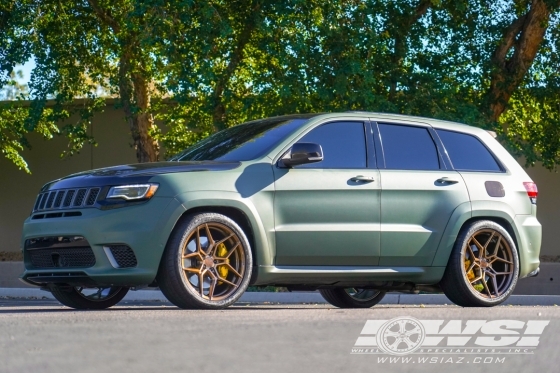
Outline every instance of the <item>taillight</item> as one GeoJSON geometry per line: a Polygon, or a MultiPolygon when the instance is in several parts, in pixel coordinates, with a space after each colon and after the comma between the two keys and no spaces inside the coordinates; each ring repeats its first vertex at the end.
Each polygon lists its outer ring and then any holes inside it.
{"type": "Polygon", "coordinates": [[[527,194],[530,199],[532,204],[536,204],[537,200],[538,192],[537,185],[533,182],[524,182],[523,184],[527,192],[527,194]]]}

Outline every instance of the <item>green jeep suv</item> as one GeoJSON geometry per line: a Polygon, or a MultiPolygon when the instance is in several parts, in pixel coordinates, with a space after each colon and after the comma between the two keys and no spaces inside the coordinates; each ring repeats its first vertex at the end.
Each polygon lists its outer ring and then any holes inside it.
{"type": "Polygon", "coordinates": [[[462,306],[494,306],[511,296],[519,278],[538,275],[541,227],[536,217],[537,187],[520,166],[488,131],[460,124],[417,117],[361,112],[282,116],[250,122],[223,130],[203,140],[167,162],[118,166],[78,173],[46,184],[38,195],[31,216],[25,221],[22,240],[25,268],[21,280],[48,290],[63,304],[77,309],[101,309],[117,304],[131,288],[158,286],[166,297],[178,307],[216,309],[236,303],[248,286],[282,286],[292,290],[318,290],[328,302],[338,307],[370,307],[379,302],[387,292],[444,292],[451,301],[462,306]]]}

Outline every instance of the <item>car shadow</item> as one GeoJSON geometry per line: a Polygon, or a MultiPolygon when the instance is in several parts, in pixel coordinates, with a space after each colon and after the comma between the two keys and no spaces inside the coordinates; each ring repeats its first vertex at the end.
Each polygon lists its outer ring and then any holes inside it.
{"type": "Polygon", "coordinates": [[[273,170],[274,166],[269,163],[255,163],[257,164],[252,164],[246,167],[236,181],[235,186],[240,195],[244,198],[248,198],[274,184],[275,177],[273,170]]]}
{"type": "MultiPolygon", "coordinates": [[[[363,312],[365,309],[341,309],[325,304],[283,304],[241,303],[237,303],[227,308],[219,310],[184,310],[179,308],[168,302],[131,302],[117,305],[107,309],[101,310],[78,310],[67,307],[53,300],[46,301],[42,300],[20,300],[15,299],[8,301],[4,301],[0,303],[0,315],[17,314],[64,313],[83,312],[87,313],[92,312],[108,312],[117,313],[121,312],[162,311],[180,311],[186,313],[203,312],[207,313],[218,312],[228,312],[233,313],[247,311],[266,311],[297,310],[302,312],[322,310],[340,312],[363,312]]],[[[382,305],[376,309],[402,309],[402,305],[382,305]]],[[[374,313],[376,308],[372,308],[371,311],[374,313]]]]}

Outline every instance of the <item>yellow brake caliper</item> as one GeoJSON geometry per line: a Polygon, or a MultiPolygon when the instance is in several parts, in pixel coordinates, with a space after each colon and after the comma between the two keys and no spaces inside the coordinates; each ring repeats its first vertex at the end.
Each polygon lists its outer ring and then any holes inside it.
{"type": "MultiPolygon", "coordinates": [[[[474,269],[471,269],[471,270],[467,272],[467,277],[470,282],[474,279],[475,279],[474,269]]],[[[480,283],[479,284],[475,284],[471,285],[478,291],[482,291],[484,289],[484,285],[480,283]]],[[[465,271],[467,271],[470,266],[472,262],[471,260],[465,258],[464,264],[465,268],[465,271]]]]}
{"type": "MultiPolygon", "coordinates": [[[[469,281],[472,281],[475,277],[473,270],[472,269],[468,272],[467,273],[467,277],[469,281]]],[[[464,265],[465,267],[465,271],[467,271],[472,262],[468,259],[465,259],[464,265]]]]}
{"type": "MultiPolygon", "coordinates": [[[[224,243],[221,243],[217,248],[216,252],[216,256],[218,257],[222,257],[223,259],[227,253],[227,249],[224,243]]],[[[229,270],[226,265],[221,265],[217,268],[219,275],[223,278],[227,278],[228,272],[229,274],[229,270]]],[[[225,263],[229,263],[229,259],[225,259],[225,263]]],[[[222,284],[224,282],[218,281],[218,284],[222,284]]]]}

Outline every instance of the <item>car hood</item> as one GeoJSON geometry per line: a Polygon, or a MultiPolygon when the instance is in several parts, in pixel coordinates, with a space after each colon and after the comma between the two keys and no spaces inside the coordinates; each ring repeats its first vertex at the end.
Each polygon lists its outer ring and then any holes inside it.
{"type": "Polygon", "coordinates": [[[184,162],[171,161],[173,162],[161,162],[134,164],[117,166],[91,170],[73,174],[51,182],[44,185],[41,191],[45,191],[53,189],[59,189],[89,187],[111,185],[118,185],[124,183],[139,183],[146,182],[154,175],[169,173],[186,172],[217,171],[221,171],[234,169],[240,166],[240,162],[195,161],[184,162]]]}

